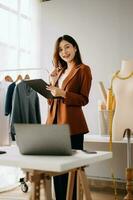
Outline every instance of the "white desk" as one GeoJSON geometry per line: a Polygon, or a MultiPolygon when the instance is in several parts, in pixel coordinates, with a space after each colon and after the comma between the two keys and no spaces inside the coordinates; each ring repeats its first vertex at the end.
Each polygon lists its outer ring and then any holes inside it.
{"type": "MultiPolygon", "coordinates": [[[[69,172],[68,189],[67,195],[67,199],[70,200],[72,197],[72,188],[73,188],[75,172],[77,172],[78,177],[77,178],[79,177],[80,184],[82,184],[83,190],[85,192],[86,200],[91,200],[91,197],[88,189],[87,182],[84,172],[84,167],[93,163],[104,160],[109,159],[113,156],[111,152],[102,152],[100,151],[95,154],[88,154],[78,150],[74,155],[70,156],[28,156],[22,155],[20,154],[18,149],[15,145],[11,147],[3,147],[2,150],[4,150],[8,153],[4,154],[0,154],[0,165],[14,166],[19,167],[25,169],[28,171],[32,170],[32,175],[31,173],[30,179],[33,184],[32,185],[32,194],[30,199],[33,200],[37,200],[40,198],[38,194],[39,193],[38,188],[40,184],[40,180],[43,179],[44,181],[44,185],[47,190],[46,199],[50,200],[52,199],[51,194],[51,192],[48,186],[49,185],[50,187],[51,181],[51,177],[58,174],[69,172]]],[[[77,197],[80,199],[81,200],[81,197],[77,197]]]]}

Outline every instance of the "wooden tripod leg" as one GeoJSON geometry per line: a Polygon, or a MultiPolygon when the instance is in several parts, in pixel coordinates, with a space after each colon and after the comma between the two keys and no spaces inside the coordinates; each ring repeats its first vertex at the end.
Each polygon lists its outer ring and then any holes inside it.
{"type": "Polygon", "coordinates": [[[77,200],[82,200],[83,198],[83,193],[82,186],[80,180],[80,178],[78,170],[77,171],[77,200]]]}
{"type": "Polygon", "coordinates": [[[43,184],[44,188],[44,194],[45,200],[52,200],[52,196],[51,185],[52,187],[51,182],[51,176],[47,175],[44,174],[43,184]]]}
{"type": "Polygon", "coordinates": [[[40,200],[40,182],[41,178],[40,174],[35,171],[30,175],[31,185],[31,193],[30,200],[40,200]]]}
{"type": "Polygon", "coordinates": [[[72,200],[73,192],[74,185],[75,175],[75,170],[69,172],[68,180],[67,193],[66,200],[72,200]]]}
{"type": "Polygon", "coordinates": [[[80,180],[83,190],[85,198],[85,200],[92,200],[91,194],[90,191],[88,182],[87,177],[86,177],[84,168],[79,168],[78,171],[78,173],[80,180]]]}

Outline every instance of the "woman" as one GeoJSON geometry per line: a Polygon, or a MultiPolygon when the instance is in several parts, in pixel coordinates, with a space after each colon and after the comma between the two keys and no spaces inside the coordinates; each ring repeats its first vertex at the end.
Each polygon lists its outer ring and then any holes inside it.
{"type": "MultiPolygon", "coordinates": [[[[56,98],[47,100],[50,106],[47,120],[47,124],[69,124],[70,128],[71,136],[71,144],[73,149],[78,149],[83,150],[83,141],[85,133],[89,132],[85,119],[82,109],[82,106],[84,106],[89,102],[88,98],[91,86],[92,78],[90,68],[86,65],[82,63],[82,61],[78,45],[72,37],[68,35],[63,36],[58,38],[55,45],[54,60],[53,60],[55,68],[53,72],[51,73],[50,78],[50,84],[47,88],[52,94],[56,98]]],[[[66,191],[67,179],[63,176],[58,176],[54,178],[56,200],[66,200],[66,191]]],[[[73,200],[76,199],[76,195],[74,191],[73,200]]]]}

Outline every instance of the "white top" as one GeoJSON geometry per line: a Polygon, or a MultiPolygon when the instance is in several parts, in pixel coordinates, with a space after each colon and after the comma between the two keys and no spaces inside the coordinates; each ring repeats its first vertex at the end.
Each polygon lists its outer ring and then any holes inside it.
{"type": "Polygon", "coordinates": [[[60,89],[62,86],[62,84],[65,79],[69,74],[71,70],[71,68],[69,67],[65,70],[64,74],[63,72],[58,81],[58,85],[60,89]]]}
{"type": "Polygon", "coordinates": [[[15,166],[17,166],[24,169],[30,169],[47,171],[52,172],[62,172],[79,167],[86,166],[93,163],[104,160],[112,158],[112,154],[111,152],[103,151],[99,151],[95,154],[88,154],[83,152],[79,150],[77,150],[75,154],[71,156],[34,156],[22,155],[20,154],[18,149],[16,145],[9,147],[4,147],[0,149],[5,150],[8,152],[5,154],[1,154],[0,157],[0,165],[15,166]]]}

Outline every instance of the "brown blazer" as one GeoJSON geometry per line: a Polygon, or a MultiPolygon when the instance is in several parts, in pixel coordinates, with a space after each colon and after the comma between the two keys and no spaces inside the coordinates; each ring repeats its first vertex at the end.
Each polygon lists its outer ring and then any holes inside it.
{"type": "MultiPolygon", "coordinates": [[[[46,124],[53,124],[56,116],[56,120],[57,124],[69,124],[71,133],[71,135],[82,134],[89,132],[84,115],[82,110],[82,106],[85,106],[89,101],[88,97],[90,91],[92,78],[90,68],[84,64],[80,64],[82,65],[75,66],[68,75],[63,82],[62,87],[62,89],[66,91],[66,97],[64,98],[51,99],[48,101],[49,105],[49,111],[47,120],[46,124]]],[[[58,71],[60,72],[56,72],[57,80],[56,79],[55,85],[57,85],[58,81],[59,78],[62,73],[62,70],[58,71]]]]}

